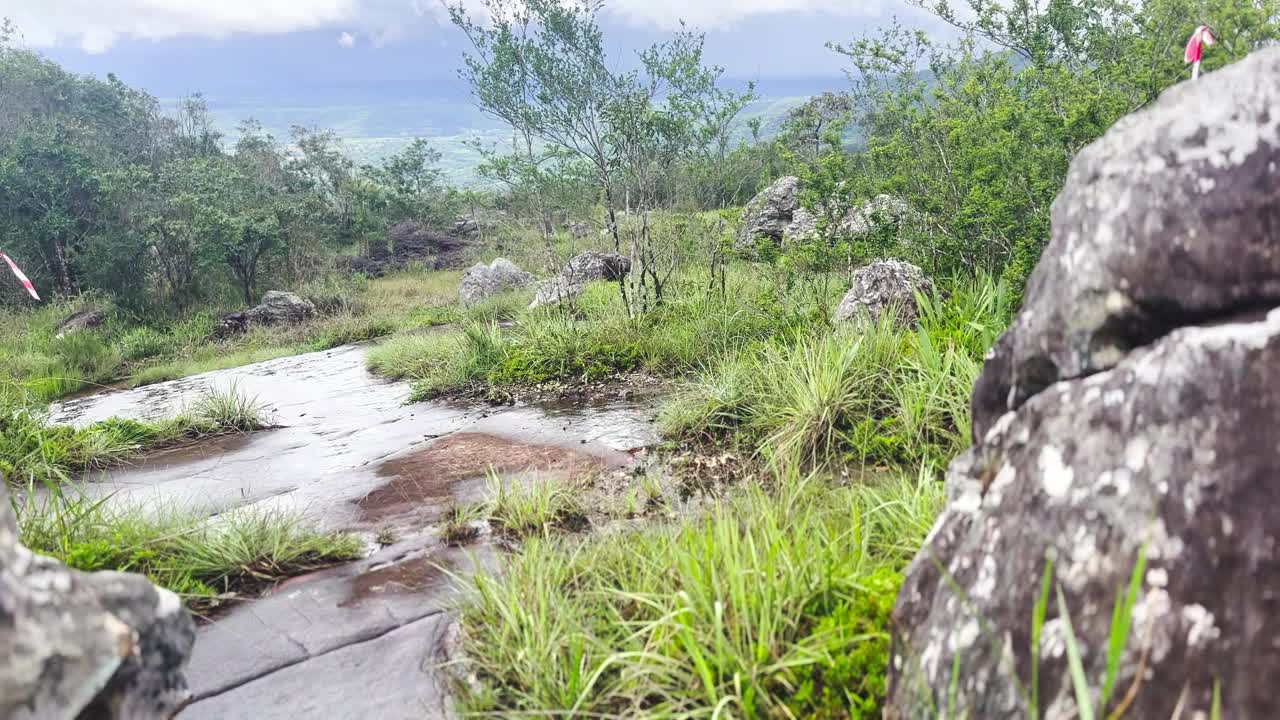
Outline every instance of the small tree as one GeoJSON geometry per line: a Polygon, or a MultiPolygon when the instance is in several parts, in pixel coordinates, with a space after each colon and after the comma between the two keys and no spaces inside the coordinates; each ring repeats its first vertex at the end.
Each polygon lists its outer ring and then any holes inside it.
{"type": "Polygon", "coordinates": [[[486,0],[487,21],[474,22],[460,2],[450,8],[452,20],[468,37],[473,47],[461,72],[482,109],[503,120],[526,138],[528,169],[538,168],[533,137],[555,150],[575,156],[589,168],[604,199],[607,229],[616,251],[631,255],[632,278],[619,284],[629,311],[641,312],[661,301],[663,289],[674,265],[670,254],[675,243],[655,238],[649,212],[665,204],[660,184],[679,162],[693,159],[701,152],[727,157],[729,126],[750,97],[717,88],[722,69],[705,67],[702,62],[703,37],[685,31],[641,54],[640,70],[612,71],[597,18],[601,3],[584,0],[486,0]],[[638,213],[640,221],[622,229],[618,215],[623,206],[638,213]]]}

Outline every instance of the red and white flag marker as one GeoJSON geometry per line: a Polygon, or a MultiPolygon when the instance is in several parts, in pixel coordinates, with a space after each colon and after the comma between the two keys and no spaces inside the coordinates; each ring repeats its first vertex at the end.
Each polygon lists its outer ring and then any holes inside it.
{"type": "Polygon", "coordinates": [[[1199,78],[1203,48],[1214,45],[1216,41],[1211,29],[1207,26],[1202,25],[1197,28],[1191,37],[1186,47],[1184,57],[1186,63],[1193,65],[1192,76],[1193,81],[1199,78]]]}
{"type": "Polygon", "coordinates": [[[25,288],[32,298],[39,302],[40,299],[35,289],[33,284],[29,279],[14,262],[11,258],[2,252],[0,252],[0,256],[8,265],[13,273],[25,288]]]}

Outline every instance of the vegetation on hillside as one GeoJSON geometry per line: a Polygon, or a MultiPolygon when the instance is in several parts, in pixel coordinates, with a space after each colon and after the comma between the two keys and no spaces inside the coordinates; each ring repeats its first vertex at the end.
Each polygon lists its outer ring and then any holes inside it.
{"type": "Polygon", "coordinates": [[[292,326],[250,328],[247,333],[222,336],[218,331],[219,311],[207,306],[178,318],[162,315],[139,322],[136,315],[99,293],[52,301],[35,310],[0,317],[0,372],[19,384],[37,400],[53,400],[77,391],[117,385],[145,385],[198,373],[369,340],[396,332],[444,323],[454,318],[459,273],[408,270],[371,280],[358,276],[324,275],[305,282],[296,289],[316,306],[320,317],[310,322],[292,326]],[[75,312],[94,309],[106,311],[106,320],[98,329],[58,336],[61,321],[75,312]]]}
{"type": "MultiPolygon", "coordinates": [[[[254,303],[267,284],[293,286],[315,273],[334,253],[353,252],[386,241],[386,227],[402,220],[453,222],[460,198],[441,185],[436,152],[420,140],[378,166],[358,167],[345,155],[334,133],[313,128],[295,127],[287,147],[251,120],[243,125],[233,146],[226,146],[211,122],[206,102],[198,95],[184,99],[173,113],[164,113],[156,99],[109,76],[106,81],[72,74],[37,53],[13,45],[14,27],[6,22],[0,36],[0,246],[24,267],[44,295],[72,296],[91,291],[109,294],[117,305],[145,319],[185,315],[211,304],[254,303]]],[[[0,302],[15,306],[28,301],[12,283],[3,283],[0,302]]]]}

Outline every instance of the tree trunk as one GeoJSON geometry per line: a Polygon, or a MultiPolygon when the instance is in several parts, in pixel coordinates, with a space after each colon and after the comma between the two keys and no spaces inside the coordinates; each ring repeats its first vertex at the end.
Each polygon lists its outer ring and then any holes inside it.
{"type": "Polygon", "coordinates": [[[74,294],[74,288],[72,284],[66,254],[65,245],[61,239],[54,239],[54,246],[61,293],[68,296],[74,294]]]}

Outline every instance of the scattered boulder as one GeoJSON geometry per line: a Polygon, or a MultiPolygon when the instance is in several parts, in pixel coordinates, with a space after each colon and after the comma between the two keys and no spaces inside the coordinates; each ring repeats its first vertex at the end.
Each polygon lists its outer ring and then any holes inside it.
{"type": "Polygon", "coordinates": [[[265,325],[284,324],[296,324],[312,318],[317,314],[315,306],[308,300],[292,292],[278,291],[268,291],[259,305],[244,312],[246,324],[261,324],[265,325]]]}
{"type": "Polygon", "coordinates": [[[248,329],[249,323],[249,318],[245,312],[233,312],[225,314],[220,318],[215,333],[217,337],[224,338],[239,334],[244,332],[248,329]]]}
{"type": "Polygon", "coordinates": [[[619,281],[631,272],[631,261],[628,257],[614,253],[605,253],[592,251],[579,254],[571,259],[559,275],[541,283],[531,307],[555,306],[580,296],[588,283],[596,281],[619,281]]]}
{"type": "Polygon", "coordinates": [[[462,217],[458,219],[453,228],[452,234],[463,237],[472,237],[480,234],[480,225],[476,220],[468,217],[462,217]]]}
{"type": "Polygon", "coordinates": [[[534,281],[533,275],[520,269],[517,265],[505,258],[497,258],[488,265],[481,263],[475,264],[464,273],[460,288],[460,298],[464,306],[470,306],[508,290],[526,287],[534,281]]]}
{"type": "Polygon", "coordinates": [[[739,250],[749,250],[755,247],[759,237],[767,237],[780,244],[787,228],[792,224],[795,213],[800,206],[799,202],[800,182],[798,178],[793,176],[785,176],[775,181],[751,200],[746,206],[743,216],[743,224],[737,236],[736,245],[739,250]]]}
{"type": "Polygon", "coordinates": [[[1067,663],[1068,637],[1078,646],[1094,704],[1107,669],[1114,608],[1145,554],[1137,600],[1125,619],[1131,622],[1108,711],[1135,688],[1127,717],[1209,717],[1219,694],[1221,717],[1280,717],[1280,700],[1267,684],[1280,670],[1273,640],[1279,636],[1280,556],[1275,538],[1280,519],[1273,474],[1280,459],[1273,431],[1280,417],[1280,263],[1271,248],[1280,217],[1280,49],[1271,47],[1212,74],[1213,82],[1184,83],[1165,92],[1152,106],[1123,120],[1077,156],[1053,211],[1052,239],[1030,281],[1022,312],[990,356],[973,395],[975,446],[952,463],[947,475],[948,504],[909,570],[894,611],[895,634],[886,718],[914,718],[951,704],[970,718],[1079,717],[1067,663]],[[1031,647],[1032,622],[1050,559],[1050,600],[1038,647],[1031,647]],[[1038,709],[1029,708],[1030,672],[1038,664],[1038,709]]]}
{"type": "Polygon", "coordinates": [[[882,193],[850,211],[840,224],[840,231],[845,234],[854,236],[866,234],[882,223],[897,225],[901,223],[910,212],[910,207],[903,199],[882,193]]]}
{"type": "Polygon", "coordinates": [[[52,718],[101,718],[105,720],[169,720],[191,699],[183,669],[196,639],[194,624],[174,593],[156,587],[139,575],[111,572],[83,573],[69,569],[57,561],[31,552],[19,542],[19,531],[4,483],[0,478],[0,621],[0,717],[21,720],[52,718]]]}
{"type": "Polygon", "coordinates": [[[87,330],[96,329],[105,323],[107,316],[107,311],[100,309],[91,309],[74,313],[65,319],[58,327],[56,337],[60,338],[87,330]]]}
{"type": "Polygon", "coordinates": [[[876,261],[854,272],[852,286],[835,311],[833,321],[838,324],[847,323],[864,324],[877,322],[884,313],[891,311],[896,313],[897,322],[904,327],[914,324],[918,316],[916,292],[931,296],[934,291],[932,282],[919,267],[901,260],[889,259],[876,261]]]}
{"type": "Polygon", "coordinates": [[[570,235],[576,240],[580,241],[589,238],[593,234],[592,227],[589,223],[575,223],[569,226],[570,235]]]}
{"type": "MultiPolygon", "coordinates": [[[[856,236],[866,234],[882,223],[900,224],[910,211],[908,205],[901,199],[882,194],[848,211],[837,227],[838,233],[845,236],[856,236]]],[[[811,239],[818,234],[818,217],[808,209],[801,206],[794,212],[791,224],[783,231],[782,246],[786,247],[796,242],[811,239]]]]}

